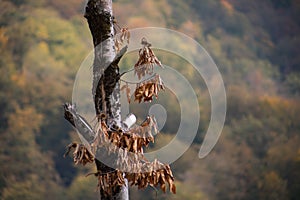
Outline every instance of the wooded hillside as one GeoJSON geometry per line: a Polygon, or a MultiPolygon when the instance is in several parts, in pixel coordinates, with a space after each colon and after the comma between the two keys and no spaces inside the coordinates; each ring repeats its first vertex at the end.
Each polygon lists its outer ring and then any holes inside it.
{"type": "MultiPolygon", "coordinates": [[[[157,199],[180,199],[219,200],[236,199],[251,200],[262,199],[266,200],[285,199],[295,200],[300,198],[300,106],[299,102],[300,86],[300,0],[267,0],[263,1],[229,0],[146,0],[115,0],[114,5],[115,17],[119,24],[131,28],[150,26],[164,27],[180,31],[195,39],[208,51],[215,61],[223,77],[227,95],[227,114],[225,126],[220,139],[212,152],[205,159],[198,159],[198,152],[210,119],[210,104],[208,91],[201,77],[183,61],[172,60],[173,66],[195,85],[201,112],[201,118],[199,130],[193,145],[179,160],[171,165],[176,179],[177,195],[159,192],[157,199]]],[[[97,199],[96,187],[98,182],[93,176],[85,177],[87,173],[95,171],[94,166],[82,168],[73,166],[72,159],[63,159],[65,147],[70,141],[79,140],[72,128],[62,117],[62,104],[71,98],[74,78],[81,63],[93,47],[87,24],[83,16],[85,5],[83,0],[0,0],[0,156],[0,196],[2,200],[21,199],[35,200],[46,199],[97,199]]],[[[172,139],[178,128],[176,123],[180,118],[180,110],[175,97],[161,95],[160,99],[148,105],[131,105],[131,110],[143,119],[146,114],[144,110],[157,103],[162,104],[167,110],[169,116],[161,134],[156,137],[156,144],[150,147],[155,149],[166,144],[172,139]]],[[[156,199],[156,190],[150,188],[140,191],[134,188],[130,192],[131,199],[156,199]]],[[[131,60],[130,55],[122,63],[126,69],[126,63],[131,60]]],[[[169,58],[156,55],[163,61],[169,58]]]]}

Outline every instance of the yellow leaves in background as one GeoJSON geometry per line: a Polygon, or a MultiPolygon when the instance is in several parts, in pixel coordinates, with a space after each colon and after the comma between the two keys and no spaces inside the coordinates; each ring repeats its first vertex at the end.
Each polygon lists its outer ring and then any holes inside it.
{"type": "Polygon", "coordinates": [[[66,18],[69,18],[73,16],[78,14],[80,10],[82,10],[84,3],[82,0],[63,0],[65,1],[57,0],[48,0],[50,5],[52,6],[59,11],[62,16],[66,18]]]}
{"type": "Polygon", "coordinates": [[[8,187],[4,188],[2,192],[1,199],[5,200],[16,199],[23,199],[38,200],[42,198],[46,198],[46,191],[50,188],[46,188],[45,185],[42,185],[39,177],[35,175],[30,175],[26,180],[22,182],[20,181],[14,180],[14,178],[10,178],[6,183],[8,187]]]}
{"type": "Polygon", "coordinates": [[[9,127],[13,128],[12,129],[20,134],[20,137],[22,134],[26,135],[26,133],[37,132],[38,132],[39,129],[43,119],[43,116],[36,111],[33,107],[28,106],[25,108],[21,108],[17,107],[15,113],[10,114],[8,120],[9,127]]]}
{"type": "Polygon", "coordinates": [[[75,177],[70,186],[67,190],[67,194],[68,198],[67,199],[77,200],[90,199],[95,199],[98,195],[99,197],[99,192],[100,191],[96,190],[95,183],[95,181],[93,177],[86,177],[81,175],[83,174],[79,174],[79,175],[75,177]]]}
{"type": "Polygon", "coordinates": [[[4,28],[0,28],[0,47],[5,47],[8,41],[8,37],[5,32],[6,32],[4,28]]]}
{"type": "Polygon", "coordinates": [[[132,17],[128,19],[128,27],[133,28],[145,27],[149,27],[151,24],[145,17],[139,16],[141,17],[132,17]]]}
{"type": "Polygon", "coordinates": [[[283,180],[275,171],[271,171],[264,174],[262,182],[261,180],[258,185],[260,193],[259,194],[260,199],[270,200],[277,199],[286,200],[290,199],[287,196],[287,181],[283,180]]]}
{"type": "Polygon", "coordinates": [[[171,19],[172,10],[171,6],[167,0],[162,0],[158,1],[139,1],[133,2],[129,4],[120,2],[121,3],[115,3],[114,6],[114,15],[115,13],[117,19],[119,19],[121,24],[125,24],[130,28],[135,28],[155,26],[160,26],[165,27],[166,25],[166,18],[170,17],[171,19]]]}
{"type": "Polygon", "coordinates": [[[12,80],[17,86],[21,88],[25,88],[26,84],[26,76],[24,72],[20,73],[16,73],[12,74],[10,78],[11,78],[11,82],[12,80]]]}
{"type": "Polygon", "coordinates": [[[229,14],[232,14],[234,12],[234,8],[232,4],[226,0],[222,0],[220,1],[222,6],[227,10],[229,14]]]}
{"type": "Polygon", "coordinates": [[[200,188],[199,190],[199,186],[196,185],[189,182],[183,182],[177,181],[176,183],[177,191],[176,196],[172,197],[172,200],[209,200],[209,198],[204,194],[200,188]]]}
{"type": "Polygon", "coordinates": [[[196,38],[200,36],[202,32],[201,27],[200,22],[196,22],[189,20],[187,21],[186,21],[181,25],[180,30],[181,31],[185,34],[189,36],[189,37],[196,38]]]}

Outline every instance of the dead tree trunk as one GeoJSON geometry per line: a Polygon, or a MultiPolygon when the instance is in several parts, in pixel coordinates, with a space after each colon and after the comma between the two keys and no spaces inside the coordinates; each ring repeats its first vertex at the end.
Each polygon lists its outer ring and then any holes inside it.
{"type": "MultiPolygon", "coordinates": [[[[89,0],[86,7],[85,18],[87,19],[93,40],[94,48],[93,77],[93,83],[92,92],[94,99],[96,116],[98,116],[102,113],[106,115],[106,121],[109,126],[116,125],[121,127],[120,100],[119,69],[118,64],[120,57],[116,56],[113,38],[114,34],[112,8],[112,0],[89,0]]],[[[113,193],[109,197],[101,188],[100,191],[101,199],[128,200],[128,184],[124,186],[114,186],[117,188],[112,188],[113,193]]],[[[108,172],[113,170],[100,162],[101,161],[96,160],[97,169],[102,172],[108,172]]]]}

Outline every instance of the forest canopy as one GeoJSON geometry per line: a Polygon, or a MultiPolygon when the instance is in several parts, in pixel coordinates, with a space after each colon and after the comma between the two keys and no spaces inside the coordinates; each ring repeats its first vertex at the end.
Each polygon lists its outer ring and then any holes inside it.
{"type": "MultiPolygon", "coordinates": [[[[178,70],[191,82],[197,86],[196,91],[201,112],[201,121],[195,141],[189,150],[171,166],[176,178],[177,195],[158,193],[157,199],[210,199],[214,200],[237,199],[249,200],[260,199],[300,199],[300,125],[299,121],[300,69],[300,8],[298,0],[237,1],[233,0],[164,0],[160,1],[116,0],[113,3],[115,17],[119,24],[131,28],[150,26],[165,27],[182,32],[199,42],[209,53],[216,63],[224,79],[227,97],[227,117],[221,137],[214,149],[205,159],[198,159],[197,154],[210,121],[210,103],[208,91],[201,77],[182,60],[172,60],[172,67],[178,70]]],[[[78,0],[1,0],[0,5],[0,168],[0,196],[2,200],[19,199],[96,199],[97,180],[92,177],[85,177],[86,174],[95,170],[92,165],[87,168],[74,167],[72,160],[63,158],[65,147],[69,142],[79,140],[73,129],[63,119],[62,104],[71,98],[74,79],[80,64],[92,49],[92,43],[87,24],[83,16],[86,1],[78,0]]],[[[162,130],[163,134],[158,135],[152,149],[158,148],[168,143],[176,133],[180,112],[175,98],[162,95],[157,103],[164,105],[170,117],[162,130]]],[[[156,199],[156,191],[150,188],[140,191],[133,187],[130,192],[131,199],[156,199]]],[[[147,107],[134,105],[129,108],[142,118],[147,107]]],[[[129,54],[121,63],[126,68],[131,58],[129,54]]],[[[157,55],[163,63],[169,56],[163,57],[158,51],[157,55]]]]}

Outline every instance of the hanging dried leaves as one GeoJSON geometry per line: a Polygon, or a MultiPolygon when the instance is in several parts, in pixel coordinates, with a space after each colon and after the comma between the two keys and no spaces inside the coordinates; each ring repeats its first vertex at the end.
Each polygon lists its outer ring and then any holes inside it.
{"type": "Polygon", "coordinates": [[[93,153],[82,144],[75,143],[71,143],[71,144],[67,146],[67,148],[66,152],[64,156],[67,156],[72,149],[74,149],[73,156],[74,163],[77,165],[78,164],[86,165],[88,163],[93,163],[95,158],[93,153]]]}
{"type": "Polygon", "coordinates": [[[96,172],[98,173],[93,173],[87,174],[87,176],[92,175],[92,174],[96,176],[98,180],[98,184],[97,187],[100,188],[105,192],[107,196],[111,196],[113,192],[112,189],[113,187],[111,186],[121,186],[125,184],[125,181],[122,172],[118,170],[114,170],[114,171],[106,173],[102,173],[101,171],[96,172]]]}
{"type": "Polygon", "coordinates": [[[176,194],[176,187],[174,183],[174,177],[171,170],[169,165],[165,165],[156,160],[152,162],[147,162],[140,165],[140,172],[136,173],[126,172],[124,173],[119,170],[115,170],[108,173],[104,173],[100,172],[88,174],[89,175],[94,174],[98,179],[98,187],[102,189],[109,195],[112,193],[111,186],[121,186],[125,184],[124,178],[126,178],[131,186],[138,186],[138,189],[143,189],[150,185],[150,186],[155,187],[159,186],[163,192],[166,192],[167,184],[169,187],[169,191],[176,194]]]}
{"type": "Polygon", "coordinates": [[[125,173],[125,177],[127,178],[129,183],[131,183],[131,185],[135,185],[138,186],[138,189],[146,188],[148,185],[153,186],[155,187],[159,185],[163,192],[166,192],[166,186],[168,183],[169,187],[169,188],[172,193],[176,194],[176,187],[174,183],[174,178],[171,170],[169,166],[170,165],[164,165],[156,160],[152,161],[154,162],[147,162],[142,165],[142,168],[140,173],[125,173]]]}
{"type": "Polygon", "coordinates": [[[157,134],[158,133],[157,124],[154,116],[148,116],[144,122],[139,126],[135,126],[127,131],[123,131],[120,127],[114,126],[109,129],[104,120],[101,120],[97,128],[97,134],[92,144],[91,144],[93,151],[99,147],[103,146],[104,144],[109,142],[115,145],[116,147],[124,149],[130,152],[137,153],[143,153],[143,146],[147,146],[150,142],[154,142],[154,138],[152,133],[157,134]]]}
{"type": "Polygon", "coordinates": [[[157,98],[158,96],[158,92],[165,89],[164,85],[159,75],[156,75],[154,78],[144,82],[137,84],[137,86],[134,94],[135,98],[135,101],[138,101],[139,103],[142,101],[146,102],[150,102],[152,101],[154,96],[157,98]]]}
{"type": "Polygon", "coordinates": [[[129,86],[127,82],[126,84],[121,87],[121,91],[125,91],[128,103],[132,102],[131,101],[130,98],[131,100],[131,91],[129,86]]]}
{"type": "Polygon", "coordinates": [[[119,52],[122,47],[122,44],[119,39],[115,38],[114,41],[114,45],[117,53],[118,52],[119,52]]]}
{"type": "Polygon", "coordinates": [[[138,77],[139,80],[147,74],[150,75],[153,73],[153,69],[155,65],[162,67],[162,65],[161,63],[155,55],[151,48],[150,49],[151,44],[147,42],[146,38],[142,38],[142,42],[140,43],[144,46],[139,50],[139,58],[135,65],[134,66],[135,73],[138,77]]]}
{"type": "Polygon", "coordinates": [[[117,36],[114,38],[115,48],[117,52],[119,52],[124,44],[126,43],[129,44],[130,38],[130,32],[128,28],[120,28],[120,35],[119,33],[117,38],[117,36]]]}
{"type": "Polygon", "coordinates": [[[138,135],[141,140],[142,145],[147,146],[150,142],[154,143],[154,139],[153,134],[157,134],[158,132],[157,124],[155,119],[154,116],[147,116],[146,120],[144,120],[144,121],[140,126],[136,126],[132,128],[128,131],[130,134],[134,134],[138,135]]]}
{"type": "MultiPolygon", "coordinates": [[[[146,102],[151,102],[153,99],[153,97],[159,98],[158,97],[159,90],[160,91],[165,89],[163,82],[158,74],[156,74],[149,79],[140,83],[137,83],[136,86],[135,93],[134,91],[135,101],[136,101],[140,103],[143,101],[146,102]]],[[[123,81],[127,83],[125,84],[121,87],[121,91],[125,91],[127,98],[128,103],[132,102],[131,101],[131,91],[129,86],[127,82],[125,81],[123,81]]]]}
{"type": "Polygon", "coordinates": [[[123,44],[124,41],[126,41],[128,45],[129,43],[130,37],[130,33],[128,28],[122,28],[121,31],[120,40],[123,44]]]}
{"type": "Polygon", "coordinates": [[[149,185],[154,187],[159,186],[166,193],[166,186],[169,185],[169,188],[172,193],[176,193],[176,189],[172,172],[169,165],[165,165],[156,160],[149,162],[143,157],[143,147],[154,141],[153,134],[158,134],[157,124],[154,116],[148,116],[141,125],[137,125],[130,129],[125,131],[115,125],[109,128],[105,122],[105,116],[103,113],[99,118],[100,120],[97,129],[97,134],[91,145],[92,150],[90,150],[82,144],[73,143],[68,146],[67,149],[66,155],[74,148],[73,156],[75,164],[80,164],[84,165],[95,161],[95,155],[91,152],[96,152],[98,147],[107,147],[109,152],[118,153],[117,163],[118,169],[106,173],[99,171],[93,174],[98,177],[98,187],[102,189],[109,195],[112,194],[111,186],[120,186],[125,184],[124,178],[127,178],[130,184],[138,186],[139,189],[147,187],[149,185]]]}
{"type": "Polygon", "coordinates": [[[101,141],[108,141],[114,144],[114,148],[110,148],[110,150],[118,154],[117,164],[120,168],[113,172],[106,174],[97,173],[94,175],[98,176],[98,186],[108,193],[111,193],[109,185],[120,185],[124,184],[124,177],[122,172],[125,172],[125,177],[131,185],[136,185],[139,189],[144,188],[150,185],[155,187],[159,185],[162,190],[166,193],[166,185],[168,184],[171,192],[176,193],[176,188],[174,184],[174,178],[171,170],[168,165],[164,165],[158,161],[150,162],[146,161],[143,155],[143,146],[147,146],[150,142],[154,142],[154,138],[152,133],[156,134],[158,133],[157,124],[154,116],[148,116],[144,122],[140,126],[136,126],[126,131],[123,130],[116,126],[108,128],[104,121],[101,121],[99,130],[98,139],[91,146],[102,146],[101,141]],[[130,155],[129,152],[135,153],[130,155]]]}

